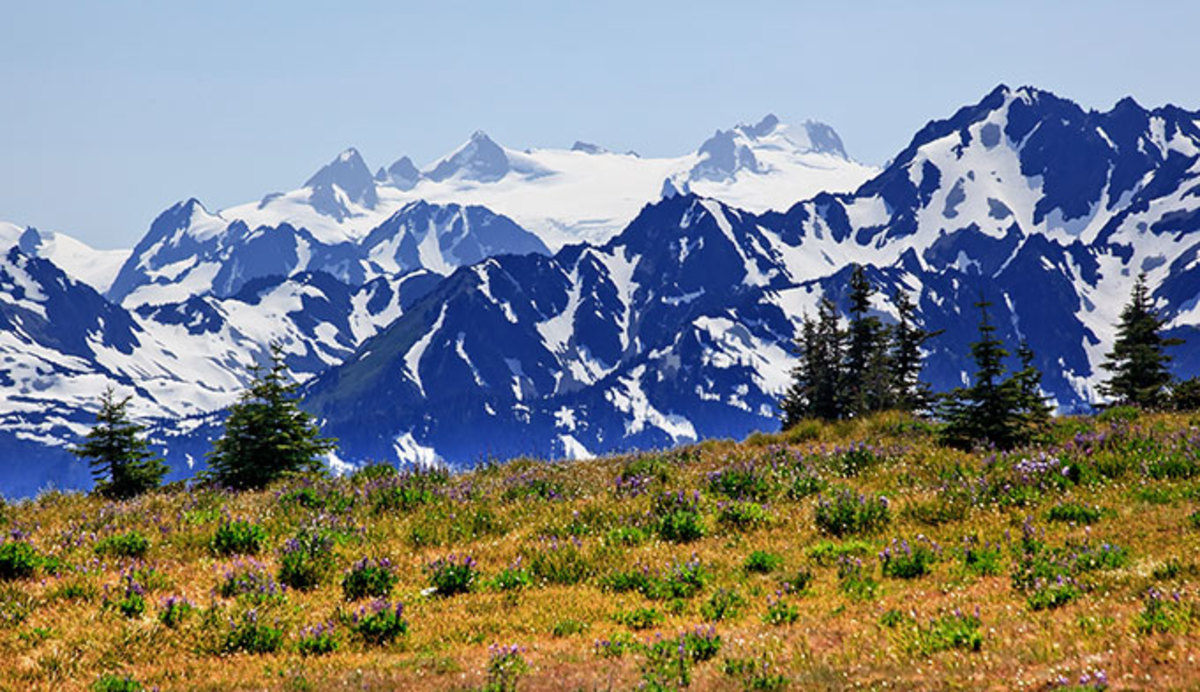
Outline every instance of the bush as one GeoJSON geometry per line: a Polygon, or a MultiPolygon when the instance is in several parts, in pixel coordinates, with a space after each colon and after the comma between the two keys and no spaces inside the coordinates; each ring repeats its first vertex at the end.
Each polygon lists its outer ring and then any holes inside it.
{"type": "Polygon", "coordinates": [[[265,531],[259,525],[243,520],[232,520],[224,519],[218,527],[211,541],[210,546],[213,552],[221,556],[242,555],[254,555],[260,552],[266,537],[265,531]]]}
{"type": "Polygon", "coordinates": [[[489,659],[487,671],[487,682],[484,688],[485,692],[515,692],[519,678],[527,672],[529,667],[522,657],[523,649],[516,645],[506,646],[494,644],[489,648],[489,659]]]}
{"type": "Polygon", "coordinates": [[[90,688],[92,692],[142,692],[145,688],[131,676],[119,676],[112,674],[103,674],[95,681],[90,688]]]}
{"type": "Polygon", "coordinates": [[[1047,581],[1043,579],[1038,579],[1027,599],[1027,603],[1030,609],[1035,611],[1056,609],[1073,601],[1082,596],[1082,590],[1073,578],[1059,576],[1055,581],[1047,581]]]}
{"type": "Polygon", "coordinates": [[[406,634],[408,630],[408,624],[403,618],[403,604],[398,602],[394,607],[386,600],[380,599],[367,608],[361,609],[352,616],[352,625],[353,629],[363,641],[369,644],[378,646],[387,644],[406,634]]]}
{"type": "Polygon", "coordinates": [[[173,596],[164,600],[161,606],[158,618],[161,623],[165,626],[173,629],[177,627],[185,621],[195,609],[192,603],[185,598],[173,596]]]}
{"type": "Polygon", "coordinates": [[[35,548],[26,541],[10,540],[0,543],[0,580],[7,580],[26,579],[33,576],[41,563],[41,558],[35,548]]]}
{"type": "Polygon", "coordinates": [[[795,623],[799,618],[799,610],[794,606],[785,601],[782,593],[778,593],[768,599],[768,607],[766,612],[763,617],[763,623],[770,625],[789,625],[795,623]]]}
{"type": "Polygon", "coordinates": [[[735,590],[717,589],[701,606],[700,611],[705,621],[716,622],[736,617],[740,612],[741,608],[745,605],[745,601],[735,590]]]}
{"type": "Polygon", "coordinates": [[[881,573],[886,576],[903,579],[911,579],[923,576],[929,573],[931,565],[938,559],[940,548],[937,544],[921,536],[916,541],[900,540],[893,539],[891,545],[885,548],[879,555],[881,562],[881,573]]]}
{"type": "Polygon", "coordinates": [[[874,598],[879,584],[870,577],[864,567],[862,560],[857,558],[841,557],[838,561],[838,568],[839,590],[848,596],[857,600],[870,600],[874,598]]]}
{"type": "Polygon", "coordinates": [[[286,587],[275,580],[261,563],[254,560],[238,561],[226,569],[217,589],[218,594],[225,598],[238,598],[254,604],[276,603],[285,599],[286,587]]]}
{"type": "Polygon", "coordinates": [[[231,628],[226,635],[222,648],[223,653],[245,652],[252,654],[272,653],[279,649],[283,639],[283,632],[277,623],[270,625],[261,622],[257,611],[252,608],[244,613],[240,621],[231,621],[231,628]]]}
{"type": "Polygon", "coordinates": [[[762,527],[772,523],[773,517],[765,506],[753,502],[743,501],[735,501],[727,503],[721,503],[718,507],[718,521],[722,526],[736,530],[743,530],[762,527]]]}
{"type": "Polygon", "coordinates": [[[518,557],[514,564],[501,570],[491,581],[493,588],[502,591],[509,591],[527,588],[533,584],[533,578],[529,570],[521,566],[522,558],[518,557]]]}
{"type": "Polygon", "coordinates": [[[407,512],[423,505],[431,504],[437,500],[440,493],[449,480],[449,473],[440,469],[422,470],[418,469],[381,477],[368,488],[367,495],[373,510],[378,513],[400,511],[407,512]]]}
{"type": "Polygon", "coordinates": [[[98,542],[95,547],[95,553],[104,556],[143,559],[151,546],[149,540],[137,530],[131,530],[121,534],[108,536],[98,542]]]}
{"type": "Polygon", "coordinates": [[[588,630],[590,627],[589,623],[573,619],[568,618],[555,623],[551,631],[552,636],[559,638],[580,634],[588,630]]]}
{"type": "Polygon", "coordinates": [[[921,654],[926,656],[936,652],[954,649],[976,652],[982,649],[983,637],[980,631],[981,622],[978,615],[967,615],[957,612],[930,621],[928,626],[919,630],[917,647],[921,654]]]}
{"type": "Polygon", "coordinates": [[[783,564],[783,558],[777,554],[765,551],[754,551],[748,555],[743,564],[743,568],[748,572],[763,574],[767,574],[780,568],[783,564]]]}
{"type": "Polygon", "coordinates": [[[530,556],[530,573],[535,579],[547,583],[566,585],[577,584],[595,575],[595,567],[582,548],[582,543],[577,537],[561,541],[556,538],[542,540],[538,550],[532,552],[530,556]]]}
{"type": "Polygon", "coordinates": [[[470,556],[452,554],[446,557],[437,559],[426,567],[435,594],[446,597],[469,592],[473,589],[478,577],[477,562],[470,556]]]}
{"type": "Polygon", "coordinates": [[[735,500],[762,502],[770,498],[775,492],[776,484],[770,467],[752,462],[741,462],[711,473],[707,477],[707,484],[710,492],[735,500]]]}
{"type": "Polygon", "coordinates": [[[1002,571],[1001,563],[1002,557],[1002,551],[1000,545],[991,543],[986,541],[981,543],[976,537],[965,537],[961,555],[963,566],[967,571],[978,576],[999,576],[1002,571]]]}
{"type": "Polygon", "coordinates": [[[776,671],[773,659],[766,655],[756,658],[730,658],[725,660],[722,667],[722,672],[727,676],[739,680],[743,690],[750,690],[760,692],[775,692],[786,689],[788,685],[788,680],[786,676],[776,671]]]}
{"type": "Polygon", "coordinates": [[[802,593],[806,591],[812,583],[813,579],[813,575],[809,570],[801,569],[781,580],[781,584],[785,591],[789,593],[802,593]]]}
{"type": "Polygon", "coordinates": [[[333,541],[325,532],[313,529],[303,529],[285,543],[281,551],[279,581],[289,587],[304,591],[314,589],[320,585],[334,569],[335,557],[333,553],[333,541]]]}
{"type": "Polygon", "coordinates": [[[657,609],[641,607],[628,611],[622,611],[615,614],[613,618],[616,622],[629,628],[635,630],[643,630],[652,628],[663,622],[664,616],[657,609]]]}
{"type": "Polygon", "coordinates": [[[1143,609],[1134,619],[1134,630],[1140,634],[1147,635],[1158,633],[1163,634],[1171,632],[1186,633],[1194,621],[1200,619],[1200,613],[1190,604],[1186,603],[1178,592],[1173,592],[1170,597],[1152,586],[1146,593],[1143,600],[1143,609]]]}
{"type": "Polygon", "coordinates": [[[848,488],[839,488],[831,498],[819,497],[815,512],[815,522],[818,529],[823,532],[835,536],[840,536],[875,533],[885,527],[890,521],[889,503],[885,497],[879,496],[872,498],[859,494],[848,488]]]}
{"type": "Polygon", "coordinates": [[[399,579],[389,559],[383,558],[373,560],[365,557],[352,566],[343,579],[342,586],[344,597],[350,601],[358,600],[366,597],[383,598],[389,597],[394,586],[399,579]]]}
{"type": "Polygon", "coordinates": [[[318,656],[333,653],[339,648],[340,642],[336,635],[336,629],[332,623],[320,623],[314,626],[304,628],[300,631],[296,644],[296,649],[302,656],[318,656]]]}
{"type": "Polygon", "coordinates": [[[661,493],[654,498],[652,505],[652,513],[655,519],[657,531],[663,540],[681,543],[695,541],[704,536],[706,532],[701,511],[701,498],[698,490],[690,495],[682,491],[661,493]]]}

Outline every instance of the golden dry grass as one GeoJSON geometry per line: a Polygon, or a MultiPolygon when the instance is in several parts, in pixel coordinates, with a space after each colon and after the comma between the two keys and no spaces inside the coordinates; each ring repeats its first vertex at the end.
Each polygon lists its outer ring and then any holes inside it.
{"type": "MultiPolygon", "coordinates": [[[[1023,506],[979,502],[936,522],[930,513],[951,504],[943,487],[950,467],[986,474],[986,456],[940,448],[927,430],[893,414],[862,421],[804,428],[789,435],[756,435],[741,444],[721,440],[661,454],[668,481],[634,498],[614,494],[614,481],[634,456],[547,465],[524,460],[454,476],[448,486],[475,488],[469,500],[441,498],[406,511],[375,512],[364,484],[353,479],[285,482],[264,492],[229,494],[195,488],[170,490],[118,504],[85,495],[52,493],[3,508],[4,527],[24,531],[40,553],[58,560],[31,578],[0,582],[0,689],[87,689],[103,675],[130,676],[148,689],[479,689],[488,683],[489,644],[519,644],[530,670],[519,679],[519,690],[634,689],[642,682],[647,655],[636,650],[619,657],[600,657],[594,642],[624,636],[647,642],[658,632],[670,638],[703,622],[702,604],[720,589],[736,591],[746,603],[737,616],[714,623],[722,643],[716,658],[690,666],[691,689],[740,689],[748,680],[724,673],[725,661],[766,658],[791,689],[1056,689],[1060,675],[1075,683],[1082,673],[1103,669],[1112,689],[1187,689],[1200,687],[1200,623],[1184,616],[1170,631],[1146,633],[1136,627],[1148,587],[1180,592],[1183,605],[1197,599],[1199,531],[1191,519],[1200,497],[1199,478],[1147,478],[1137,443],[1118,450],[1131,470],[1124,475],[1047,490],[1023,506]],[[739,529],[717,523],[721,498],[708,487],[707,474],[744,461],[764,463],[782,448],[803,457],[861,440],[892,450],[886,461],[850,478],[822,469],[829,482],[889,497],[892,521],[881,533],[842,539],[821,534],[814,521],[816,496],[795,500],[776,489],[767,502],[772,521],[764,527],[739,529]],[[222,516],[252,520],[267,529],[266,550],[256,558],[274,574],[283,542],[307,522],[351,528],[336,546],[337,571],[313,592],[290,591],[281,603],[258,607],[265,619],[283,629],[283,645],[274,654],[218,653],[229,618],[250,607],[215,593],[233,559],[215,556],[208,544],[222,516]],[[1047,544],[1111,542],[1129,551],[1124,565],[1081,576],[1084,594],[1061,608],[1034,611],[1010,579],[1023,526],[1030,517],[1047,544]],[[391,598],[404,602],[409,633],[393,644],[377,648],[360,641],[340,618],[365,604],[345,602],[340,585],[344,571],[361,556],[387,557],[397,566],[398,582],[391,598]],[[654,493],[666,489],[702,490],[707,536],[687,544],[657,540],[622,546],[609,533],[616,527],[646,523],[654,493]],[[95,555],[96,541],[134,528],[152,543],[144,563],[166,577],[140,617],[125,617],[114,608],[127,560],[95,555]],[[536,583],[528,588],[502,592],[487,581],[520,558],[525,566],[548,547],[549,534],[567,544],[572,523],[588,575],[577,584],[536,583]],[[608,576],[644,565],[653,570],[698,558],[708,578],[698,596],[658,600],[605,588],[608,576]],[[922,652],[910,626],[888,627],[880,621],[893,609],[917,622],[979,608],[981,648],[922,652]],[[876,598],[857,600],[840,591],[836,566],[815,563],[810,550],[821,541],[842,544],[853,539],[870,544],[864,567],[880,585],[876,598]],[[876,554],[895,538],[915,539],[920,534],[936,540],[944,551],[929,575],[909,580],[883,577],[876,554]],[[446,598],[430,593],[426,564],[454,552],[476,558],[482,577],[473,592],[446,598]],[[977,577],[963,567],[957,551],[968,534],[1004,545],[999,575],[977,577]],[[770,625],[762,619],[785,574],[809,569],[814,579],[808,591],[783,597],[799,614],[794,624],[770,625]],[[339,650],[324,656],[301,656],[294,645],[302,627],[338,620],[339,650]],[[1101,506],[1110,512],[1090,527],[1046,520],[1048,508],[1062,502],[1101,506]],[[353,504],[334,514],[280,500],[283,494],[310,485],[318,497],[334,493],[353,504]],[[200,609],[176,629],[158,622],[161,601],[168,596],[185,596],[200,609]],[[613,616],[637,608],[654,608],[664,620],[650,631],[631,632],[613,616]],[[779,574],[749,574],[741,566],[755,549],[783,557],[779,574]],[[565,499],[504,496],[531,477],[549,482],[565,499]],[[586,623],[586,631],[555,636],[555,627],[568,620],[586,623]],[[481,534],[453,531],[484,511],[481,534]]],[[[1125,427],[1128,439],[1170,439],[1186,453],[1192,421],[1181,416],[1146,416],[1125,427]]],[[[1055,439],[1061,444],[1077,430],[1107,431],[1111,424],[1086,419],[1062,421],[1055,439]]]]}

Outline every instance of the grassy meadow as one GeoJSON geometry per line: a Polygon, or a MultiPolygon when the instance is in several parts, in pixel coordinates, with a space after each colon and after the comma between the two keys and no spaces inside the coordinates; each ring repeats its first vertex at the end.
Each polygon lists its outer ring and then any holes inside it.
{"type": "Polygon", "coordinates": [[[0,507],[0,690],[273,689],[621,690],[632,689],[1200,689],[1200,418],[1115,410],[1097,418],[1057,418],[1049,441],[1005,454],[942,448],[928,423],[894,414],[838,424],[805,423],[785,434],[575,462],[512,461],[461,474],[403,473],[376,466],[340,479],[292,477],[261,492],[235,494],[203,486],[171,487],[125,503],[54,492],[0,507]]]}

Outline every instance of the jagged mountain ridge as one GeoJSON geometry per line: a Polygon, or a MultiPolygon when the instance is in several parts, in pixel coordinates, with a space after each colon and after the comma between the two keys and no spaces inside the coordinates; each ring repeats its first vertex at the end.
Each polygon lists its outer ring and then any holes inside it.
{"type": "MultiPolygon", "coordinates": [[[[179,350],[215,343],[226,374],[245,366],[244,350],[257,340],[278,337],[293,345],[289,361],[310,383],[310,404],[342,443],[342,459],[469,463],[487,455],[583,456],[609,450],[661,446],[706,436],[735,436],[776,425],[774,403],[787,380],[790,338],[823,289],[840,298],[851,262],[863,263],[885,296],[898,286],[912,292],[928,328],[947,330],[932,346],[926,376],[940,389],[962,383],[978,314],[969,306],[982,295],[994,301],[993,315],[1010,347],[1024,337],[1038,351],[1047,389],[1065,411],[1084,406],[1095,397],[1096,367],[1111,343],[1113,324],[1137,272],[1146,270],[1176,334],[1193,335],[1198,325],[1198,115],[1172,107],[1147,110],[1128,100],[1101,114],[1035,89],[1000,88],[945,120],[930,122],[886,169],[851,192],[818,194],[781,212],[751,213],[693,193],[729,160],[720,143],[658,183],[678,194],[644,208],[620,234],[602,243],[564,245],[553,255],[499,256],[473,264],[452,223],[442,233],[445,280],[427,269],[396,275],[422,257],[415,224],[398,223],[382,235],[414,242],[371,244],[364,195],[350,196],[332,174],[297,193],[265,198],[260,205],[278,220],[276,205],[294,205],[313,217],[309,198],[320,185],[330,186],[350,213],[340,226],[319,214],[326,226],[261,225],[208,213],[196,202],[169,211],[129,262],[158,258],[125,295],[122,311],[153,340],[179,350]],[[309,245],[359,249],[315,262],[297,238],[309,245]],[[404,291],[391,283],[407,277],[414,282],[404,291]]],[[[733,185],[767,185],[778,124],[767,122],[733,129],[733,185]]],[[[155,435],[197,460],[218,420],[210,417],[158,429],[155,435]]],[[[539,170],[501,147],[510,168],[498,182],[467,181],[470,187],[504,190],[508,182],[546,179],[539,170]]],[[[75,431],[63,426],[32,443],[33,422],[20,421],[26,445],[59,444],[75,431]]],[[[1200,358],[1194,349],[1176,353],[1179,374],[1200,372],[1200,358]]],[[[379,184],[375,213],[387,222],[387,197],[400,187],[379,184]]],[[[618,157],[583,146],[571,157],[618,157]]],[[[344,167],[361,181],[363,169],[350,156],[344,167]]],[[[451,173],[439,184],[462,185],[466,174],[451,173]]],[[[408,192],[437,182],[419,178],[408,192]]],[[[876,307],[886,315],[890,305],[881,295],[876,307]]],[[[53,390],[40,404],[53,409],[53,390]]],[[[3,288],[16,296],[16,280],[3,288]]]]}
{"type": "MultiPolygon", "coordinates": [[[[975,301],[989,298],[1000,335],[1013,348],[1026,339],[1038,354],[1045,387],[1063,411],[1085,408],[1095,399],[1099,363],[1111,345],[1114,325],[1137,272],[1146,271],[1175,333],[1195,336],[1199,324],[1200,132],[1197,114],[1170,107],[1148,111],[1127,100],[1106,112],[1088,111],[1044,91],[999,87],[977,104],[924,128],[886,170],[851,194],[821,194],[782,213],[750,214],[686,193],[647,207],[623,233],[604,246],[572,246],[549,258],[498,258],[459,271],[344,364],[311,383],[311,403],[353,458],[421,456],[466,464],[485,455],[534,454],[572,456],[747,432],[776,425],[774,405],[790,366],[787,344],[822,290],[842,298],[850,263],[863,263],[882,292],[876,307],[887,314],[886,296],[898,287],[913,293],[927,328],[946,330],[932,346],[925,376],[940,390],[957,386],[972,369],[967,345],[977,337],[975,301]],[[368,382],[387,387],[387,403],[364,408],[357,392],[368,382]],[[356,433],[349,420],[370,420],[356,433]],[[475,430],[473,440],[454,432],[475,430]]],[[[1181,375],[1195,374],[1200,365],[1188,350],[1176,361],[1181,375]]]]}

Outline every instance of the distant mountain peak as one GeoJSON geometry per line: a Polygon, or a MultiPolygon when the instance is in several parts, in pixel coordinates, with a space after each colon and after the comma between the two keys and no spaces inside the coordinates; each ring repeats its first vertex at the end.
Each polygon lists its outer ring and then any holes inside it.
{"type": "Polygon", "coordinates": [[[403,190],[409,190],[417,184],[422,177],[422,173],[408,156],[403,156],[385,169],[381,168],[375,179],[403,190]]]}
{"type": "Polygon", "coordinates": [[[608,150],[598,145],[592,143],[576,140],[571,148],[571,151],[581,152],[589,154],[601,154],[608,153],[608,150]]]}
{"type": "Polygon", "coordinates": [[[449,155],[435,163],[431,169],[424,174],[427,178],[439,182],[454,177],[481,182],[495,182],[506,176],[510,169],[510,164],[506,151],[481,130],[477,130],[470,136],[469,140],[449,155]]]}
{"type": "Polygon", "coordinates": [[[304,187],[313,188],[310,201],[318,212],[339,219],[346,218],[351,213],[346,205],[347,201],[372,209],[378,204],[378,198],[373,177],[358,151],[352,147],[343,151],[332,161],[324,166],[305,182],[304,187]],[[334,190],[335,186],[343,192],[347,200],[342,199],[334,190]]]}

